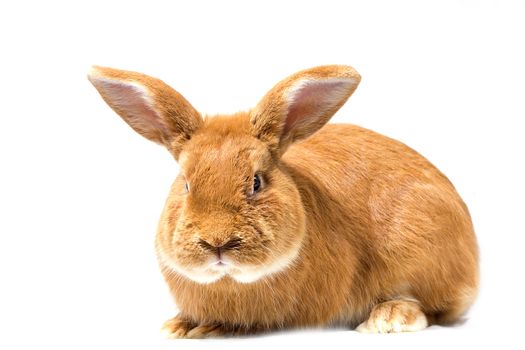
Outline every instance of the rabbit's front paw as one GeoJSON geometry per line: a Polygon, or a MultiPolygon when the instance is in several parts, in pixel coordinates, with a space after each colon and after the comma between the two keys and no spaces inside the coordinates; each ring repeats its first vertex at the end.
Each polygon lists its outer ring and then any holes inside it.
{"type": "Polygon", "coordinates": [[[231,327],[220,324],[198,324],[179,315],[165,322],[161,330],[161,332],[165,334],[167,338],[173,339],[182,338],[208,338],[225,337],[251,334],[253,332],[247,328],[241,327],[231,327]]]}
{"type": "Polygon", "coordinates": [[[220,329],[219,325],[200,325],[190,321],[180,316],[175,317],[165,322],[161,330],[161,332],[165,334],[167,338],[173,339],[182,338],[196,338],[217,337],[224,336],[220,329]]]}
{"type": "Polygon", "coordinates": [[[409,300],[393,300],[376,305],[373,309],[368,319],[356,328],[357,331],[363,333],[392,333],[418,331],[428,327],[428,322],[426,316],[421,310],[417,302],[409,300]]]}

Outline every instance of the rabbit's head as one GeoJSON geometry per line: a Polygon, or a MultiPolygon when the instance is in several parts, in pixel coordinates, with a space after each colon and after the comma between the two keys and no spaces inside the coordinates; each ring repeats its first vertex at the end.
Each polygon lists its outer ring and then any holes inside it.
{"type": "Polygon", "coordinates": [[[306,220],[300,190],[280,160],[281,156],[292,143],[305,138],[321,128],[352,94],[360,80],[359,74],[349,66],[322,66],[299,72],[282,81],[267,93],[253,110],[232,115],[204,118],[178,93],[160,80],[137,73],[94,66],[88,77],[106,102],[136,131],[145,137],[166,147],[180,164],[180,172],[171,189],[158,229],[156,247],[162,266],[199,283],[211,283],[227,275],[239,282],[248,283],[286,268],[298,257],[306,233],[306,220]]]}

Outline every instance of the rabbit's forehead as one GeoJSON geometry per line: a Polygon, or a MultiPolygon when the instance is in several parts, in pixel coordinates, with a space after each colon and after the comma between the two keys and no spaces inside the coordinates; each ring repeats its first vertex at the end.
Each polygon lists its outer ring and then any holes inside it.
{"type": "Polygon", "coordinates": [[[262,170],[270,165],[271,160],[271,156],[267,149],[262,143],[254,142],[252,138],[231,137],[227,137],[222,139],[202,140],[198,140],[190,147],[186,149],[180,154],[179,161],[181,168],[186,175],[211,175],[205,173],[212,171],[217,170],[222,172],[228,170],[236,172],[257,171],[262,170]]]}

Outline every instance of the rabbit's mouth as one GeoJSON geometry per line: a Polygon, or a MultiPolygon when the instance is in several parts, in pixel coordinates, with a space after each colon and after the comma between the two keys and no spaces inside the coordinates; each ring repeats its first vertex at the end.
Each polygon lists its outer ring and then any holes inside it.
{"type": "Polygon", "coordinates": [[[224,259],[220,259],[210,264],[210,267],[221,267],[230,265],[232,264],[228,262],[223,260],[224,259]]]}
{"type": "Polygon", "coordinates": [[[214,271],[226,271],[230,269],[234,266],[233,262],[226,257],[222,256],[213,260],[210,264],[209,262],[208,268],[214,271]]]}

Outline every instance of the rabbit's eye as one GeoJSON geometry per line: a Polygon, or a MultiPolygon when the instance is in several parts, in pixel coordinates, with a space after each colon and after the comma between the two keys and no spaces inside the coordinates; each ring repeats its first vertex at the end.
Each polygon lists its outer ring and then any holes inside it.
{"type": "Polygon", "coordinates": [[[255,193],[259,191],[261,187],[262,183],[262,182],[261,178],[259,174],[257,174],[254,176],[253,183],[253,193],[255,193]]]}

